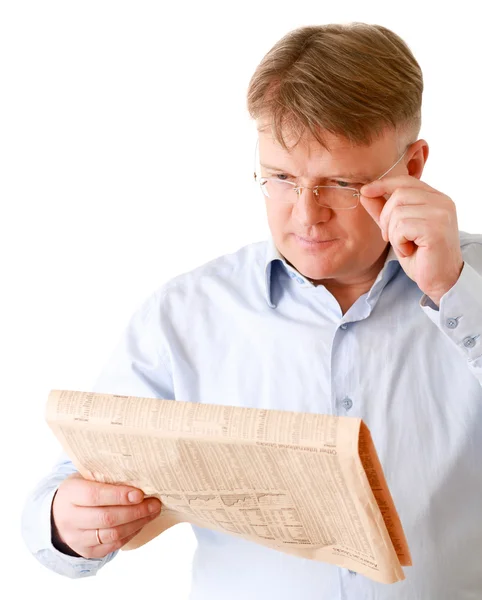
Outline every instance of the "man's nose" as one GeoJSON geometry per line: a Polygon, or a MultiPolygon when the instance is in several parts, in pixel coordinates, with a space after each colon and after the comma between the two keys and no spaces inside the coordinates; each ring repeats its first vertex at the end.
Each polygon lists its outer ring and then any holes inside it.
{"type": "Polygon", "coordinates": [[[296,203],[293,209],[293,214],[300,224],[305,228],[321,222],[327,222],[332,216],[332,209],[318,205],[319,199],[310,188],[302,188],[300,192],[296,203]]]}

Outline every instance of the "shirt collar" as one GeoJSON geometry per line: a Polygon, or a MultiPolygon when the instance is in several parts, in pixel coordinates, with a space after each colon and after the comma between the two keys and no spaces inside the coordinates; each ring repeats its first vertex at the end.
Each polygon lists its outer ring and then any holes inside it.
{"type": "MultiPolygon", "coordinates": [[[[271,236],[268,240],[264,269],[265,289],[266,298],[268,305],[272,308],[276,308],[276,304],[273,303],[272,292],[272,285],[273,265],[277,260],[282,265],[291,278],[297,282],[302,287],[313,287],[313,284],[293,267],[287,263],[286,259],[281,254],[277,248],[271,236]]],[[[367,302],[374,303],[378,298],[383,288],[394,275],[400,267],[398,259],[391,244],[384,265],[367,296],[367,302]]]]}

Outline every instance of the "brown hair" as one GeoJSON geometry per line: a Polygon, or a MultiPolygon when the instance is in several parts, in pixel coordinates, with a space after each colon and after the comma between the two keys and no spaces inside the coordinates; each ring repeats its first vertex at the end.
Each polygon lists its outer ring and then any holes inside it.
{"type": "Polygon", "coordinates": [[[292,135],[299,140],[309,132],[323,147],[328,148],[322,134],[323,130],[345,138],[356,145],[369,145],[388,127],[397,130],[412,143],[420,131],[423,82],[421,68],[407,45],[397,34],[382,26],[355,22],[350,24],[334,24],[301,27],[288,33],[271,48],[256,69],[249,84],[247,99],[248,110],[252,118],[266,120],[265,126],[270,126],[275,139],[288,151],[288,147],[283,133],[292,135]]]}

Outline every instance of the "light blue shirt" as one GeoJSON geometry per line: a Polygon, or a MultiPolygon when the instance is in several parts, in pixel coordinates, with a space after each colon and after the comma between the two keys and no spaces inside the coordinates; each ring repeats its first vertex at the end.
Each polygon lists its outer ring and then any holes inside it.
{"type": "MultiPolygon", "coordinates": [[[[482,235],[459,234],[465,263],[457,284],[443,297],[439,310],[404,273],[392,250],[373,286],[343,316],[336,300],[323,286],[316,287],[287,264],[270,241],[252,244],[175,278],[159,288],[134,315],[118,347],[93,390],[103,392],[201,402],[362,417],[370,429],[411,550],[413,566],[404,568],[406,580],[386,586],[332,565],[301,559],[225,534],[194,527],[198,542],[193,568],[192,600],[234,600],[252,598],[325,600],[474,600],[482,595],[482,235]]],[[[52,547],[50,537],[50,508],[55,488],[74,467],[67,458],[35,490],[24,509],[23,534],[30,551],[46,566],[71,578],[93,575],[108,561],[67,557],[52,547]]]]}

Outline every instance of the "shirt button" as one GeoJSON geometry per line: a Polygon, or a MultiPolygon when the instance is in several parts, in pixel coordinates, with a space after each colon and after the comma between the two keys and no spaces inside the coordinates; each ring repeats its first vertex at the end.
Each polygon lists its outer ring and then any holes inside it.
{"type": "Polygon", "coordinates": [[[350,570],[347,571],[351,574],[349,575],[355,575],[356,577],[357,573],[354,571],[350,570]]]}
{"type": "Polygon", "coordinates": [[[455,329],[458,325],[458,319],[453,318],[449,318],[446,322],[446,326],[450,329],[455,329]]]}
{"type": "Polygon", "coordinates": [[[472,348],[475,346],[476,342],[474,338],[472,337],[466,337],[463,342],[464,346],[467,348],[472,348]]]}
{"type": "Polygon", "coordinates": [[[353,405],[353,401],[349,398],[344,398],[342,402],[343,407],[347,410],[347,411],[351,409],[353,405]]]}
{"type": "Polygon", "coordinates": [[[347,323],[343,323],[340,327],[342,330],[346,330],[348,328],[348,324],[347,323]]]}

